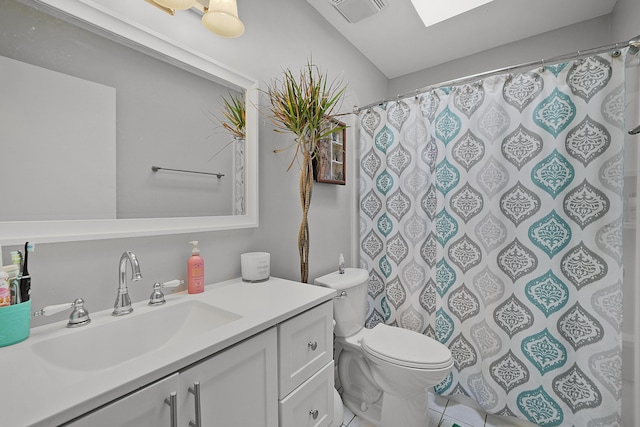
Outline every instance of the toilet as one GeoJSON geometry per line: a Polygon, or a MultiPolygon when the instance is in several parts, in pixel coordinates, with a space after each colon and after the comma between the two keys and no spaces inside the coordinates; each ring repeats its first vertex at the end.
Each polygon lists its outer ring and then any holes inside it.
{"type": "Polygon", "coordinates": [[[365,269],[347,268],[343,274],[336,272],[315,279],[314,284],[335,289],[338,295],[334,301],[334,313],[338,374],[338,378],[343,388],[342,401],[355,414],[378,427],[428,427],[428,407],[427,388],[438,384],[450,373],[454,363],[450,350],[438,341],[414,331],[380,324],[371,329],[364,328],[367,304],[367,287],[369,275],[365,269]]]}

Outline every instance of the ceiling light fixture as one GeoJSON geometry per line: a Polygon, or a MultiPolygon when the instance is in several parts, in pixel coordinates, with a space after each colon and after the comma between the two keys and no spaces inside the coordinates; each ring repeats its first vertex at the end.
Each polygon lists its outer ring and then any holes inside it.
{"type": "Polygon", "coordinates": [[[231,38],[238,37],[244,33],[244,25],[238,17],[237,6],[236,0],[209,0],[209,6],[207,11],[202,18],[202,22],[205,27],[214,33],[223,37],[231,38]]]}
{"type": "Polygon", "coordinates": [[[236,0],[208,0],[208,7],[203,5],[199,0],[144,0],[171,15],[175,15],[175,10],[185,10],[193,8],[203,13],[202,22],[205,27],[212,32],[223,37],[230,38],[238,37],[244,33],[244,25],[238,16],[237,5],[236,0]]]}
{"type": "Polygon", "coordinates": [[[167,8],[175,10],[185,10],[194,7],[197,0],[153,0],[158,4],[167,8]]]}
{"type": "Polygon", "coordinates": [[[438,1],[438,2],[422,0],[411,0],[412,4],[426,27],[428,27],[484,5],[494,0],[468,0],[446,1],[438,1]]]}

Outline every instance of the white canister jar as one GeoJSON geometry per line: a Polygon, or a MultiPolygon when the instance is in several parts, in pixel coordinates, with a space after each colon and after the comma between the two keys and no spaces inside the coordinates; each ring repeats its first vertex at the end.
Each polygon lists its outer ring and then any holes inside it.
{"type": "Polygon", "coordinates": [[[270,275],[270,253],[264,252],[251,252],[247,253],[241,254],[241,267],[242,279],[243,281],[252,283],[261,282],[268,280],[270,275]]]}

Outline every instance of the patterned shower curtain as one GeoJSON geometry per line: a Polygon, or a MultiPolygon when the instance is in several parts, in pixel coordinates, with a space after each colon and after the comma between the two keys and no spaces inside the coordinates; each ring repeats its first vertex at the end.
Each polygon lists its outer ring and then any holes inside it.
{"type": "Polygon", "coordinates": [[[520,73],[494,76],[473,83],[437,89],[363,112],[360,116],[360,225],[361,263],[370,273],[367,327],[383,322],[423,333],[447,345],[456,361],[452,373],[434,389],[438,394],[471,396],[488,413],[520,417],[542,426],[620,426],[621,368],[623,184],[624,56],[609,53],[520,73]]]}

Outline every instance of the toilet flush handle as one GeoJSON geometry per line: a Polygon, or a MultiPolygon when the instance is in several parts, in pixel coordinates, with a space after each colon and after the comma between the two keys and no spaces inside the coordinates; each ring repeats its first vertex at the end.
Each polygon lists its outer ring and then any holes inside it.
{"type": "Polygon", "coordinates": [[[339,295],[333,298],[338,299],[343,299],[347,297],[347,291],[343,291],[345,290],[341,291],[339,295]]]}

